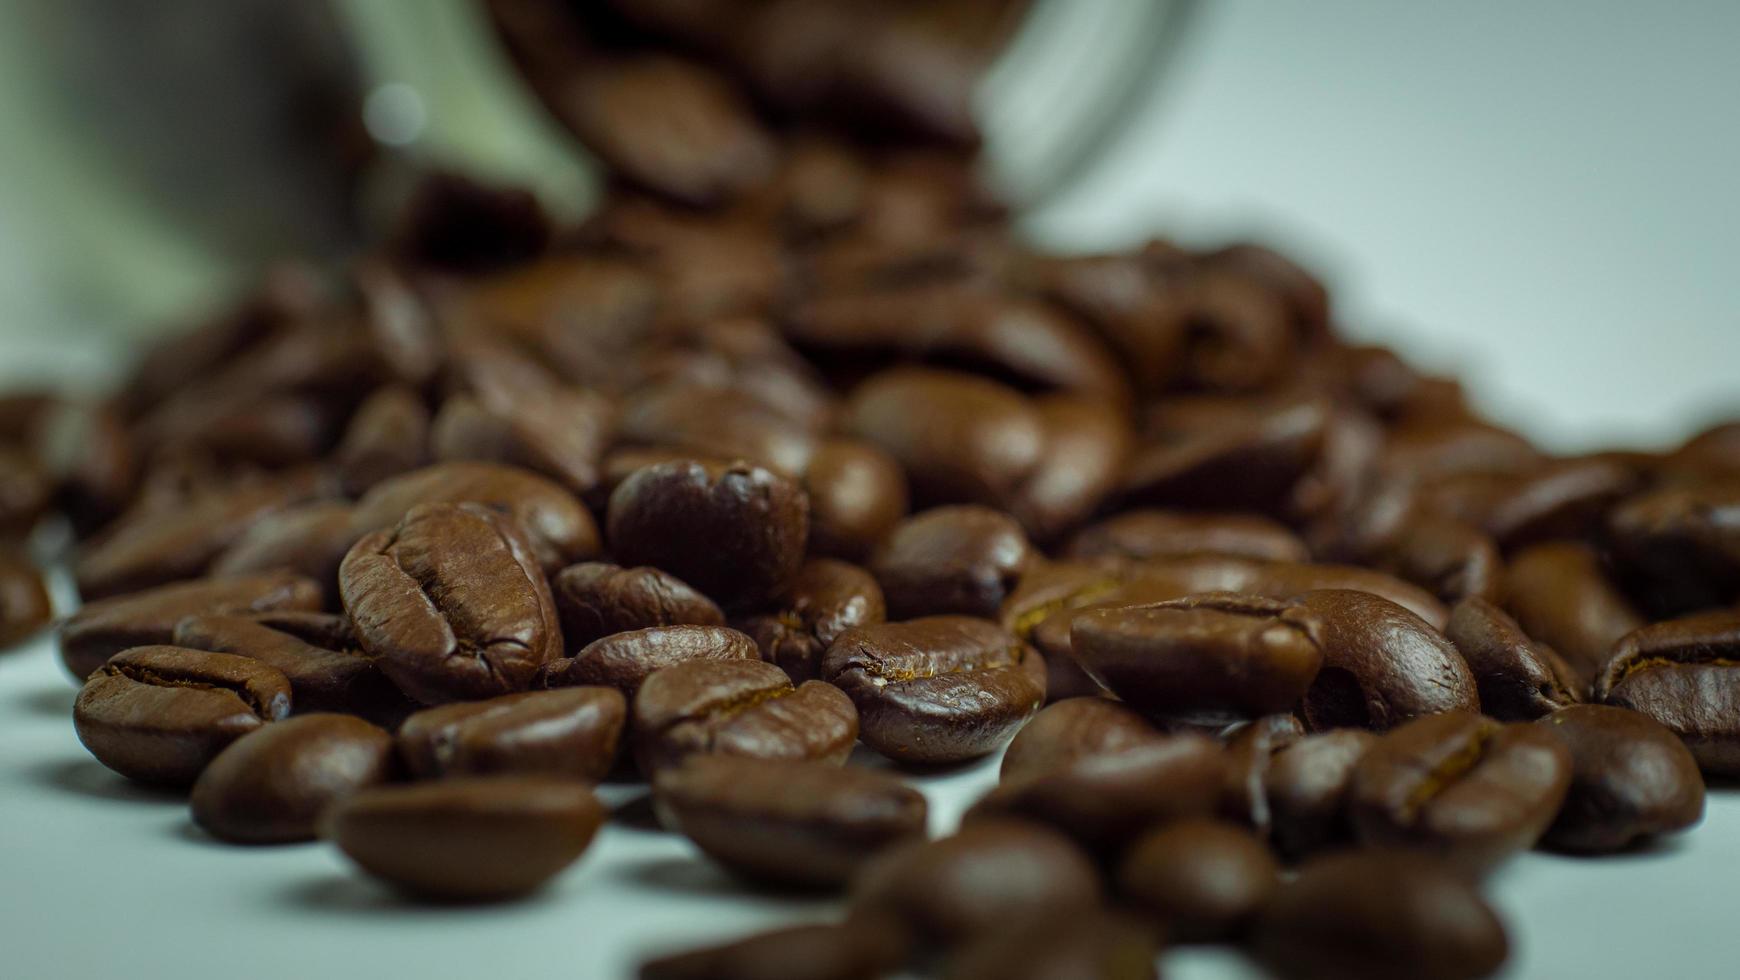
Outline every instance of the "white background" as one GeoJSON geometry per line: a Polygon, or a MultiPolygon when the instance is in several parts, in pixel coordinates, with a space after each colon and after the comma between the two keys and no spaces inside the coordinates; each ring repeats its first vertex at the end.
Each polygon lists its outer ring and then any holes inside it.
{"type": "MultiPolygon", "coordinates": [[[[1361,3],[1214,3],[1163,89],[1078,190],[1033,219],[1033,228],[1053,241],[1087,247],[1164,233],[1205,241],[1250,231],[1303,252],[1328,274],[1352,330],[1399,344],[1430,366],[1466,371],[1483,405],[1556,447],[1677,440],[1723,407],[1740,409],[1740,294],[1734,273],[1740,256],[1739,4],[1577,2],[1361,3]]],[[[210,843],[188,827],[183,802],[129,786],[85,756],[68,723],[73,690],[44,642],[0,658],[0,977],[405,977],[619,977],[646,952],[826,912],[826,906],[744,891],[694,856],[683,840],[616,824],[550,892],[528,903],[481,910],[411,907],[353,875],[322,846],[240,849],[210,843]]],[[[1705,827],[1652,853],[1591,861],[1528,854],[1494,880],[1495,899],[1513,924],[1513,978],[1733,977],[1740,955],[1732,904],[1740,862],[1740,798],[1717,791],[1705,827]]],[[[933,830],[943,831],[995,772],[988,766],[922,781],[934,798],[933,830]]],[[[1169,977],[1246,976],[1236,956],[1191,951],[1168,960],[1169,977]]]]}

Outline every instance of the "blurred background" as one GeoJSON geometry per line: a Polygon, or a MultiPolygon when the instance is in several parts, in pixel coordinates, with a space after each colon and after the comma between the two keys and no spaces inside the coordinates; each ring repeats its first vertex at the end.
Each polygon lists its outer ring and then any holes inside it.
{"type": "MultiPolygon", "coordinates": [[[[1740,414],[1740,186],[1740,132],[1732,102],[1740,87],[1740,4],[1717,0],[1640,5],[1608,0],[1457,3],[1054,0],[1037,3],[980,94],[992,159],[1024,203],[1025,225],[1039,243],[1074,250],[1126,245],[1155,234],[1201,244],[1254,236],[1292,253],[1328,278],[1350,336],[1394,345],[1428,369],[1461,373],[1481,407],[1553,448],[1669,444],[1722,415],[1740,414]]],[[[366,238],[403,165],[431,161],[533,186],[559,214],[581,215],[592,198],[597,170],[510,73],[478,10],[464,0],[189,0],[6,0],[0,8],[0,386],[49,378],[100,384],[140,333],[172,327],[245,285],[275,257],[345,254],[366,238]]]]}

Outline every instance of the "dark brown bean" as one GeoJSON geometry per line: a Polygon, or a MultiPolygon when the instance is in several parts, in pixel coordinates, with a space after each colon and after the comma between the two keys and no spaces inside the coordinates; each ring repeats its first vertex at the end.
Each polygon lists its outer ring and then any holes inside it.
{"type": "Polygon", "coordinates": [[[1583,687],[1591,683],[1601,671],[1619,638],[1644,625],[1644,620],[1608,579],[1594,550],[1585,544],[1565,541],[1537,545],[1517,553],[1507,566],[1503,582],[1503,605],[1531,638],[1552,648],[1572,667],[1583,687]]]}
{"type": "Polygon", "coordinates": [[[317,611],[322,600],[319,586],[308,578],[288,573],[274,572],[220,579],[205,579],[172,584],[87,603],[67,619],[60,632],[60,650],[63,663],[74,677],[82,681],[115,654],[131,647],[170,643],[178,622],[190,616],[213,614],[239,614],[271,610],[317,611]]]}
{"type": "Polygon", "coordinates": [[[1140,508],[1122,513],[1078,531],[1063,548],[1062,555],[1072,558],[1120,557],[1134,559],[1149,559],[1201,554],[1220,554],[1274,561],[1303,562],[1309,557],[1305,544],[1282,524],[1259,515],[1178,512],[1140,508]]]}
{"type": "Polygon", "coordinates": [[[1566,538],[1587,538],[1598,528],[1609,509],[1637,486],[1638,478],[1634,468],[1614,460],[1597,457],[1556,460],[1512,481],[1483,514],[1484,529],[1507,551],[1544,541],[1566,538]]]}
{"type": "Polygon", "coordinates": [[[430,416],[422,398],[411,388],[392,386],[378,389],[363,401],[351,418],[342,439],[332,456],[347,494],[360,495],[388,479],[424,466],[430,462],[429,435],[430,416]]]}
{"type": "Polygon", "coordinates": [[[1602,705],[1571,705],[1537,721],[1567,744],[1572,757],[1572,782],[1566,801],[1542,841],[1546,847],[1580,853],[1617,852],[1659,835],[1687,830],[1703,820],[1705,789],[1696,760],[1674,733],[1638,712],[1602,705]]]}
{"type": "Polygon", "coordinates": [[[1004,745],[1045,702],[1043,658],[993,623],[962,616],[941,616],[854,628],[841,635],[822,659],[821,678],[841,688],[859,708],[862,738],[869,747],[896,761],[924,765],[960,762],[987,754],[1004,745]]]}
{"type": "Polygon", "coordinates": [[[1616,707],[1630,708],[1660,723],[1680,737],[1706,774],[1740,775],[1740,612],[1726,610],[1697,614],[1644,627],[1621,637],[1594,685],[1594,699],[1616,707]]]}
{"type": "Polygon", "coordinates": [[[413,775],[423,778],[509,774],[548,775],[597,782],[610,772],[616,761],[628,707],[621,693],[608,687],[576,687],[511,694],[483,701],[443,705],[410,715],[399,728],[395,737],[399,753],[413,775]]]}
{"type": "Polygon", "coordinates": [[[1479,709],[1475,680],[1455,647],[1432,627],[1402,607],[1370,593],[1347,590],[1324,590],[1304,593],[1298,601],[1319,618],[1324,665],[1303,702],[1302,715],[1316,732],[1337,727],[1393,728],[1417,717],[1447,711],[1479,709]]]}
{"type": "Polygon", "coordinates": [[[818,677],[820,662],[828,647],[847,629],[883,622],[887,616],[882,591],[874,577],[858,566],[828,559],[812,559],[801,566],[793,582],[771,600],[769,609],[745,618],[737,625],[756,641],[763,659],[777,665],[798,683],[818,677]]]}
{"type": "Polygon", "coordinates": [[[703,755],[690,757],[683,765],[661,771],[655,782],[655,802],[662,824],[686,835],[714,860],[754,879],[808,887],[834,888],[846,885],[856,870],[885,848],[925,834],[927,806],[924,796],[891,774],[868,769],[836,766],[824,762],[774,761],[739,756],[703,755]]]}
{"type": "Polygon", "coordinates": [[[671,572],[728,608],[763,601],[789,582],[803,560],[809,520],[807,497],[793,482],[764,468],[747,464],[705,465],[691,461],[653,465],[631,475],[611,494],[607,523],[612,552],[624,563],[650,565],[671,572]]]}
{"type": "Polygon", "coordinates": [[[591,562],[566,567],[550,581],[561,620],[566,650],[577,652],[603,637],[647,628],[674,625],[724,626],[725,616],[716,604],[676,577],[653,567],[627,568],[607,563],[591,562]]]}
{"type": "Polygon", "coordinates": [[[1299,739],[1274,754],[1263,777],[1263,793],[1269,813],[1271,842],[1283,856],[1293,859],[1343,843],[1353,837],[1345,803],[1358,762],[1377,739],[1376,734],[1356,729],[1342,729],[1299,739]]]}
{"type": "Polygon", "coordinates": [[[1385,735],[1366,752],[1355,769],[1349,802],[1353,823],[1361,839],[1369,844],[1407,847],[1432,852],[1472,875],[1483,874],[1515,853],[1533,846],[1552,822],[1566,796],[1571,778],[1571,756],[1564,744],[1536,725],[1501,723],[1470,712],[1456,711],[1420,718],[1385,735]]]}
{"type": "Polygon", "coordinates": [[[1532,721],[1581,700],[1578,691],[1581,686],[1571,669],[1554,651],[1529,639],[1517,622],[1492,603],[1480,598],[1468,598],[1454,606],[1446,634],[1465,659],[1475,679],[1483,712],[1502,721],[1532,721]]]}
{"type": "Polygon", "coordinates": [[[1310,686],[1324,660],[1317,618],[1304,606],[1233,593],[1214,593],[1162,603],[1082,612],[1072,618],[1071,651],[1087,670],[1129,705],[1151,716],[1206,722],[1228,721],[1292,709],[1310,686]]]}
{"type": "Polygon", "coordinates": [[[1231,728],[1224,735],[1227,762],[1219,809],[1224,819],[1252,829],[1265,838],[1271,834],[1273,821],[1266,786],[1266,778],[1275,755],[1305,736],[1304,727],[1297,717],[1290,714],[1272,714],[1231,728]]]}
{"type": "Polygon", "coordinates": [[[1035,555],[1021,526],[1006,514],[976,504],[938,507],[909,517],[894,528],[874,555],[869,566],[882,588],[892,618],[907,619],[930,615],[958,614],[992,618],[997,612],[1035,555]]]}
{"type": "Polygon", "coordinates": [[[633,704],[633,748],[640,770],[649,776],[696,754],[716,753],[770,759],[822,760],[842,765],[858,737],[858,714],[849,698],[831,685],[812,680],[796,686],[777,666],[756,660],[694,660],[657,670],[641,685],[633,704]]]}
{"type": "Polygon", "coordinates": [[[1168,736],[1130,708],[1110,699],[1074,699],[1050,705],[1034,716],[1011,741],[1001,763],[1000,778],[1005,782],[1019,782],[1069,765],[1079,760],[1106,755],[1167,740],[1168,736]]]}
{"type": "Polygon", "coordinates": [[[47,626],[53,617],[53,605],[42,573],[24,556],[7,551],[0,551],[0,649],[15,646],[47,626]]]}
{"type": "Polygon", "coordinates": [[[1326,856],[1307,863],[1261,912],[1253,930],[1252,947],[1256,958],[1277,976],[1289,980],[1389,980],[1401,976],[1430,980],[1474,980],[1494,974],[1509,954],[1509,943],[1502,923],[1469,882],[1428,857],[1384,851],[1369,851],[1326,856]]]}
{"type": "Polygon", "coordinates": [[[1080,523],[1115,489],[1134,439],[1125,410],[1104,398],[1067,394],[1055,394],[1037,398],[1034,403],[1044,433],[1045,447],[1042,461],[1016,489],[1006,505],[1033,538],[1050,542],[1080,523]]]}
{"type": "Polygon", "coordinates": [[[388,529],[399,523],[410,509],[417,504],[474,502],[499,509],[511,516],[528,539],[539,565],[549,574],[567,565],[594,557],[600,552],[599,534],[591,516],[573,495],[549,480],[525,470],[487,462],[461,461],[435,464],[380,481],[358,501],[355,516],[357,534],[388,529]]]}
{"type": "Polygon", "coordinates": [[[432,423],[430,442],[435,459],[492,461],[521,467],[547,477],[577,495],[587,493],[600,479],[599,462],[610,435],[615,410],[609,399],[593,391],[560,387],[496,404],[464,394],[449,397],[432,423]]]}
{"type": "Polygon", "coordinates": [[[1155,980],[1160,949],[1156,930],[1120,915],[1105,913],[1084,913],[1061,916],[1042,915],[1010,922],[1006,928],[969,943],[949,958],[945,980],[1136,980],[1155,980]]]}
{"type": "Polygon", "coordinates": [[[362,651],[350,633],[348,621],[339,615],[288,612],[244,615],[193,615],[176,624],[172,639],[176,646],[248,657],[280,670],[290,682],[297,712],[333,712],[358,715],[390,728],[417,708],[380,669],[375,659],[362,651]]]}
{"type": "Polygon", "coordinates": [[[1122,493],[1126,503],[1145,506],[1252,510],[1273,515],[1285,513],[1291,490],[1317,456],[1329,421],[1328,405],[1315,399],[1291,399],[1263,404],[1241,399],[1207,397],[1167,402],[1148,441],[1135,451],[1125,471],[1122,493]]]}
{"type": "Polygon", "coordinates": [[[291,691],[287,679],[276,669],[246,658],[168,646],[143,646],[118,653],[88,679],[74,706],[74,723],[79,739],[104,766],[137,781],[178,786],[190,785],[215,756],[236,739],[290,713],[291,691]]]}
{"type": "Polygon", "coordinates": [[[1607,518],[1607,536],[1622,565],[1641,583],[1652,607],[1673,614],[1732,603],[1740,594],[1740,483],[1731,479],[1658,489],[1632,498],[1614,508],[1607,518]]]}
{"type": "Polygon", "coordinates": [[[415,505],[394,530],[375,532],[360,540],[343,562],[340,575],[341,593],[359,643],[402,690],[425,704],[487,697],[527,689],[538,667],[561,654],[561,632],[548,586],[516,522],[480,504],[440,504],[415,505]]]}
{"type": "Polygon", "coordinates": [[[304,575],[322,585],[328,608],[338,609],[337,581],[339,565],[358,537],[354,529],[353,506],[344,502],[315,502],[285,509],[266,516],[255,523],[211,563],[210,574],[215,577],[279,570],[304,575]]]}
{"type": "Polygon", "coordinates": [[[739,631],[720,626],[681,625],[649,628],[610,635],[591,642],[574,657],[555,660],[541,667],[533,684],[543,689],[588,685],[608,686],[619,690],[631,705],[645,679],[659,669],[694,660],[759,660],[759,652],[754,640],[739,631]]]}
{"type": "Polygon", "coordinates": [[[640,980],[879,980],[899,967],[906,953],[906,940],[901,930],[886,923],[859,920],[846,924],[815,924],[781,928],[717,946],[670,955],[643,963],[638,974],[640,980]]]}
{"type": "Polygon", "coordinates": [[[811,527],[809,550],[811,554],[861,562],[908,511],[907,481],[898,461],[872,444],[850,439],[836,439],[820,442],[811,456],[802,481],[811,501],[811,527]]]}
{"type": "Polygon", "coordinates": [[[1369,556],[1379,568],[1427,589],[1444,603],[1454,603],[1469,597],[1494,599],[1499,591],[1503,565],[1498,547],[1488,534],[1469,524],[1455,519],[1436,517],[1416,517],[1401,526],[1392,540],[1380,546],[1369,556]]]}
{"type": "Polygon", "coordinates": [[[375,787],[351,795],[325,811],[320,832],[366,872],[417,896],[452,901],[491,901],[517,897],[538,889],[584,853],[607,813],[586,783],[549,777],[515,776],[443,780],[406,786],[375,787]]]}
{"type": "Polygon", "coordinates": [[[1280,886],[1279,868],[1263,842],[1246,830],[1230,824],[1204,819],[1185,819],[1160,827],[1138,839],[1118,864],[1116,878],[1118,893],[1127,901],[1153,915],[1173,939],[1186,942],[1218,941],[1241,935],[1260,908],[1280,886]]]}
{"type": "Polygon", "coordinates": [[[260,728],[236,740],[214,758],[195,781],[191,796],[192,820],[214,836],[233,843],[279,843],[314,839],[320,814],[334,802],[360,790],[389,780],[394,770],[392,737],[379,727],[351,716],[311,713],[260,728]]]}

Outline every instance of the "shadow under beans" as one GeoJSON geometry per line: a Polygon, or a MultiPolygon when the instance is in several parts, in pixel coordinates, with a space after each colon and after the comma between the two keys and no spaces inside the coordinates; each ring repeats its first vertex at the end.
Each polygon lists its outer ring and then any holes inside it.
{"type": "Polygon", "coordinates": [[[549,901],[553,889],[544,889],[526,896],[494,901],[469,901],[413,896],[355,875],[331,873],[294,882],[275,894],[274,899],[299,910],[353,917],[360,914],[404,918],[437,916],[455,914],[473,916],[495,912],[507,914],[549,901]]]}
{"type": "Polygon", "coordinates": [[[758,882],[734,875],[701,855],[656,857],[630,866],[621,873],[622,880],[650,889],[702,898],[741,898],[748,896],[801,908],[806,907],[826,898],[826,892],[796,890],[758,882]]]}
{"type": "Polygon", "coordinates": [[[157,787],[130,781],[89,758],[62,758],[38,763],[28,772],[33,781],[54,791],[93,799],[163,805],[186,806],[186,791],[171,788],[157,787]]]}
{"type": "Polygon", "coordinates": [[[616,825],[635,830],[649,832],[662,832],[663,828],[658,820],[654,807],[652,793],[642,792],[637,795],[614,804],[611,808],[610,821],[616,825]]]}

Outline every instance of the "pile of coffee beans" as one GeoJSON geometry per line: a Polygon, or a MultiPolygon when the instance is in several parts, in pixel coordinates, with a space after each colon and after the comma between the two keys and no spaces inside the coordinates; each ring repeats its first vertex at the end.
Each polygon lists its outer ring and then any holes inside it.
{"type": "MultiPolygon", "coordinates": [[[[646,963],[643,978],[1152,977],[1162,943],[1232,943],[1282,977],[1486,977],[1507,958],[1508,933],[1479,892],[1485,875],[1528,848],[1608,855],[1699,823],[1706,777],[1740,775],[1740,423],[1714,428],[1672,451],[1553,456],[1477,414],[1453,381],[1419,373],[1390,351],[1341,341],[1327,292],[1308,271],[1257,245],[1197,250],[1162,241],[1110,255],[1050,256],[1022,243],[977,175],[967,91],[1011,9],[1003,3],[495,2],[491,13],[536,87],[610,168],[611,192],[584,226],[555,228],[526,194],[433,175],[380,249],[335,272],[282,268],[234,308],[145,352],[126,386],[98,402],[27,393],[0,401],[0,526],[15,541],[52,511],[75,531],[71,568],[84,604],[59,629],[81,741],[124,777],[189,790],[193,821],[225,842],[330,841],[369,875],[432,900],[502,900],[533,891],[582,855],[610,816],[592,791],[598,780],[646,780],[661,822],[747,882],[845,897],[842,917],[646,963]],[[927,800],[900,776],[1001,753],[1001,781],[948,836],[927,840],[927,800]]],[[[51,617],[39,572],[14,552],[0,557],[0,638],[16,643],[51,617]]]]}

